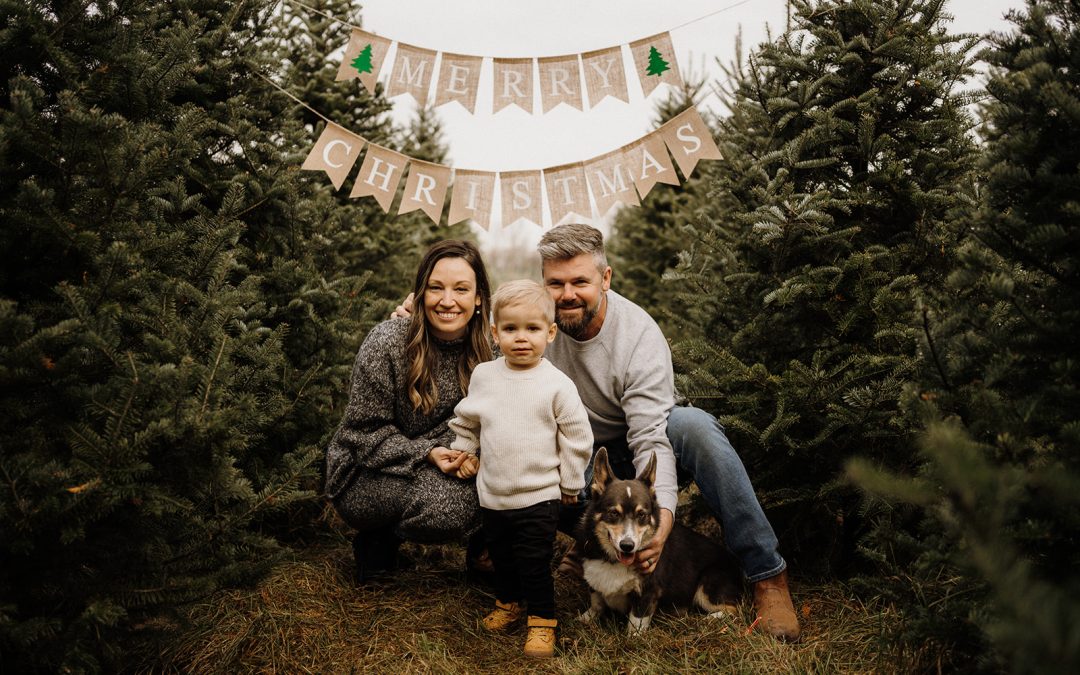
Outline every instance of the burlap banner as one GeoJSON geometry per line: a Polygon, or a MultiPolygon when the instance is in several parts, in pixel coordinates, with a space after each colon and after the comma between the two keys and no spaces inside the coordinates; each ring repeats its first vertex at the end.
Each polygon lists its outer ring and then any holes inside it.
{"type": "Polygon", "coordinates": [[[302,165],[301,170],[322,170],[329,176],[335,189],[339,189],[358,158],[366,140],[329,121],[302,165]]]}
{"type": "Polygon", "coordinates": [[[635,206],[640,203],[630,172],[626,165],[626,158],[623,148],[602,155],[584,163],[584,170],[595,204],[598,217],[604,217],[617,202],[635,206]]]}
{"type": "Polygon", "coordinates": [[[475,114],[475,106],[482,61],[481,57],[442,53],[439,75],[436,91],[435,105],[439,106],[445,103],[456,101],[471,113],[475,114]]]}
{"type": "Polygon", "coordinates": [[[458,169],[454,171],[454,180],[448,222],[450,226],[469,218],[486,229],[490,228],[495,184],[497,174],[492,172],[475,171],[458,169]]]}
{"type": "Polygon", "coordinates": [[[683,85],[676,61],[674,50],[669,33],[662,33],[657,35],[630,43],[630,47],[636,71],[640,80],[643,93],[647,98],[658,85],[665,82],[675,88],[679,88],[683,85]]]}
{"type": "Polygon", "coordinates": [[[434,72],[437,52],[408,45],[399,42],[394,66],[386,90],[386,94],[388,98],[403,94],[410,94],[422,106],[426,105],[431,80],[434,72]]]}
{"type": "Polygon", "coordinates": [[[542,226],[541,185],[541,171],[520,171],[500,173],[500,193],[502,205],[502,223],[504,227],[508,226],[523,218],[538,226],[542,226]]]}
{"type": "Polygon", "coordinates": [[[401,202],[397,211],[398,216],[418,209],[424,212],[435,224],[439,223],[450,181],[451,168],[411,158],[409,172],[401,202]]]}
{"type": "Polygon", "coordinates": [[[590,107],[594,107],[609,95],[628,104],[629,100],[621,47],[616,47],[590,52],[582,54],[583,70],[590,107]]]}
{"type": "Polygon", "coordinates": [[[462,169],[454,170],[451,189],[451,167],[415,159],[368,141],[335,124],[328,122],[300,168],[327,173],[336,189],[342,185],[366,144],[367,150],[349,197],[373,196],[387,214],[390,210],[398,187],[409,166],[398,215],[420,210],[438,224],[450,189],[449,225],[468,219],[490,230],[496,181],[500,188],[502,225],[509,226],[523,219],[541,226],[545,194],[553,225],[571,218],[589,220],[605,217],[616,204],[638,205],[658,183],[679,185],[676,163],[684,178],[689,178],[700,160],[722,158],[708,126],[693,106],[649,134],[617,150],[587,160],[543,169],[497,173],[462,169]]]}
{"type": "Polygon", "coordinates": [[[711,132],[702,119],[696,108],[690,107],[661,126],[657,133],[661,135],[684,177],[688,179],[700,159],[722,159],[722,156],[712,137],[711,132]]]}
{"type": "Polygon", "coordinates": [[[493,112],[498,112],[509,105],[514,104],[530,114],[533,110],[533,59],[529,58],[522,59],[494,59],[494,73],[493,112]]]}
{"type": "Polygon", "coordinates": [[[365,158],[350,194],[350,199],[365,196],[374,196],[384,212],[388,213],[392,204],[396,190],[409,158],[402,154],[369,142],[365,158]]]}
{"type": "Polygon", "coordinates": [[[570,106],[579,110],[583,110],[583,104],[581,86],[581,79],[578,54],[538,59],[540,88],[543,112],[547,112],[561,103],[565,103],[570,106]]]}
{"type": "Polygon", "coordinates": [[[557,167],[548,168],[543,170],[552,225],[558,225],[569,216],[577,216],[586,220],[592,220],[592,210],[590,206],[588,189],[582,164],[578,162],[557,167]]]}
{"type": "MultiPolygon", "coordinates": [[[[493,58],[492,114],[514,104],[529,113],[545,113],[563,103],[582,111],[587,106],[594,107],[609,96],[629,104],[625,59],[620,45],[578,54],[532,58],[493,58]],[[540,110],[535,110],[534,99],[538,87],[541,103],[540,110]],[[534,61],[539,75],[534,76],[534,61]]],[[[409,93],[422,105],[427,103],[431,81],[436,81],[435,106],[457,101],[474,115],[483,56],[439,52],[389,40],[356,28],[352,32],[337,76],[338,80],[359,78],[368,90],[374,92],[375,83],[391,46],[396,45],[395,59],[385,83],[388,98],[409,93]]],[[[647,97],[662,83],[681,88],[682,82],[670,34],[665,32],[630,43],[630,68],[637,73],[643,93],[647,97]]]]}
{"type": "Polygon", "coordinates": [[[352,30],[349,42],[346,48],[343,59],[336,76],[336,81],[358,79],[370,93],[375,93],[375,86],[378,76],[391,45],[389,40],[356,28],[352,30]]]}

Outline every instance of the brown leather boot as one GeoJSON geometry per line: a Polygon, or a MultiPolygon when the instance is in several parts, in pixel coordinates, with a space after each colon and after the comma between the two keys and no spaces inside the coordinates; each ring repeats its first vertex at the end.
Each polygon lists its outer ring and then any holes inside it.
{"type": "Polygon", "coordinates": [[[527,620],[528,628],[528,633],[523,652],[528,656],[534,657],[549,658],[554,656],[555,631],[557,624],[557,619],[547,619],[530,615],[527,620]]]}
{"type": "Polygon", "coordinates": [[[781,641],[794,642],[800,638],[800,628],[788,587],[786,570],[777,575],[754,583],[754,608],[764,630],[781,641]]]}
{"type": "Polygon", "coordinates": [[[490,631],[501,631],[506,629],[520,619],[524,613],[524,609],[518,602],[504,603],[496,600],[495,609],[482,619],[482,624],[484,628],[490,631]]]}

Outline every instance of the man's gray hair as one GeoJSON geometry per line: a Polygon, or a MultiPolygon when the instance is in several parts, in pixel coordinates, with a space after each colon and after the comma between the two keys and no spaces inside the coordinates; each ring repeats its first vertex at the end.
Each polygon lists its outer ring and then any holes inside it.
{"type": "Polygon", "coordinates": [[[567,260],[585,253],[592,255],[599,271],[603,272],[608,265],[604,249],[603,236],[599,230],[589,225],[580,223],[567,223],[553,228],[543,235],[537,247],[543,263],[550,260],[567,260]]]}

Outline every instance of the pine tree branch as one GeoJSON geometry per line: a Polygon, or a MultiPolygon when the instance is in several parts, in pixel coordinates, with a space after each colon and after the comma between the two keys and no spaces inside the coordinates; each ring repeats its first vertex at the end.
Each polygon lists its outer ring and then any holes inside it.
{"type": "Polygon", "coordinates": [[[202,416],[205,412],[208,404],[209,395],[212,387],[212,383],[215,377],[228,337],[224,336],[213,367],[207,382],[201,408],[199,414],[196,419],[196,423],[200,423],[202,416]]]}
{"type": "Polygon", "coordinates": [[[929,311],[925,306],[922,310],[922,327],[926,338],[933,362],[943,383],[948,391],[952,392],[953,388],[948,378],[940,361],[931,332],[928,315],[929,311]]]}

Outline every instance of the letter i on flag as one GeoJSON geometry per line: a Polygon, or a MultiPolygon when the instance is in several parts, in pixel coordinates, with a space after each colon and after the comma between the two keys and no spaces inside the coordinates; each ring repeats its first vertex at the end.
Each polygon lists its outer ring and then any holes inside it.
{"type": "Polygon", "coordinates": [[[303,163],[301,170],[322,170],[329,176],[335,189],[339,189],[359,156],[366,141],[332,122],[328,122],[315,145],[303,163]]]}
{"type": "Polygon", "coordinates": [[[389,40],[359,29],[353,29],[336,77],[336,81],[359,79],[363,85],[370,93],[374,94],[377,78],[391,44],[389,40]]]}
{"type": "Polygon", "coordinates": [[[670,34],[665,32],[651,37],[636,41],[630,44],[631,51],[636,70],[638,74],[644,96],[648,97],[659,84],[666,83],[675,88],[682,87],[683,83],[680,76],[671,39],[670,34]]]}

